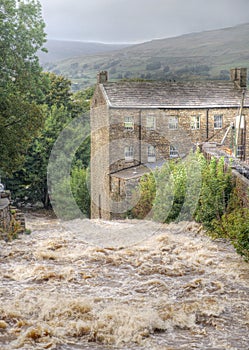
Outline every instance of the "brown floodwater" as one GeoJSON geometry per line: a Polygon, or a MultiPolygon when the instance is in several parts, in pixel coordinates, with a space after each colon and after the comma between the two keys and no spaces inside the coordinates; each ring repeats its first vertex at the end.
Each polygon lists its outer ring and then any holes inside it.
{"type": "Polygon", "coordinates": [[[197,224],[185,223],[162,225],[149,222],[126,221],[114,222],[75,220],[69,223],[63,223],[56,219],[35,215],[27,214],[27,225],[32,231],[30,236],[25,235],[12,242],[0,241],[0,346],[0,350],[19,349],[31,350],[44,349],[71,350],[82,349],[104,350],[113,349],[188,350],[192,349],[233,350],[249,350],[249,267],[226,241],[213,241],[202,232],[197,224]]]}

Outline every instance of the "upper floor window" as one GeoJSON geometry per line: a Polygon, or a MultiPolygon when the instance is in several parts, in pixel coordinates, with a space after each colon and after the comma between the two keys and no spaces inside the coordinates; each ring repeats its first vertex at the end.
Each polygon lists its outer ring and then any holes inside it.
{"type": "Polygon", "coordinates": [[[156,160],[156,158],[155,147],[151,145],[149,146],[148,147],[148,162],[155,162],[156,160]]]}
{"type": "Polygon", "coordinates": [[[134,150],[133,146],[127,146],[126,145],[124,154],[125,158],[125,161],[133,161],[134,157],[134,150]]]}
{"type": "Polygon", "coordinates": [[[125,116],[124,122],[124,126],[126,130],[133,130],[134,128],[134,118],[131,116],[127,116],[126,118],[125,116]]]}
{"type": "Polygon", "coordinates": [[[156,127],[155,123],[156,119],[155,121],[155,116],[151,115],[148,115],[146,118],[146,126],[147,130],[155,130],[155,125],[156,127]]]}
{"type": "Polygon", "coordinates": [[[169,118],[169,129],[174,130],[178,129],[178,117],[175,117],[173,116],[169,118]]]}
{"type": "Polygon", "coordinates": [[[223,119],[222,115],[215,115],[214,118],[214,129],[221,129],[223,124],[222,118],[223,119]]]}
{"type": "Polygon", "coordinates": [[[179,155],[178,151],[176,147],[172,145],[170,145],[170,158],[175,158],[179,157],[179,155]]]}
{"type": "Polygon", "coordinates": [[[200,116],[192,116],[191,118],[190,125],[192,130],[195,130],[200,129],[200,116]]]}

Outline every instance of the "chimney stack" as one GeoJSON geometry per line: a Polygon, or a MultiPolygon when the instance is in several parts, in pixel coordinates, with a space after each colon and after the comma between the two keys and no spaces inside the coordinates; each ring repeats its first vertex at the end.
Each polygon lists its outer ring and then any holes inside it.
{"type": "Polygon", "coordinates": [[[230,70],[230,75],[231,79],[235,84],[238,88],[246,88],[247,86],[247,68],[234,68],[230,70]]]}
{"type": "Polygon", "coordinates": [[[106,71],[102,71],[98,73],[97,76],[97,83],[100,84],[106,83],[108,80],[108,72],[106,71]]]}

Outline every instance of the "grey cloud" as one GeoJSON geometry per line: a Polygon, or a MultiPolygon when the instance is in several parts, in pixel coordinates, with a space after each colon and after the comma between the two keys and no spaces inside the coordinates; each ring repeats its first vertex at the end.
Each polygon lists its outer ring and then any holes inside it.
{"type": "Polygon", "coordinates": [[[144,41],[156,38],[162,38],[179,35],[195,31],[199,31],[232,26],[241,23],[249,22],[249,0],[188,0],[82,0],[40,0],[43,7],[44,17],[47,24],[47,33],[50,38],[112,42],[144,41]]]}

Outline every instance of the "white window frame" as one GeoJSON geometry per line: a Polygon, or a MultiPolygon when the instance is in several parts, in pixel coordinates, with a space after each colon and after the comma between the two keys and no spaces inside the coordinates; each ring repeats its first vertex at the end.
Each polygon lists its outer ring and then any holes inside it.
{"type": "Polygon", "coordinates": [[[172,158],[178,158],[179,156],[178,150],[175,146],[171,145],[170,146],[170,155],[169,153],[171,159],[172,158]]]}
{"type": "Polygon", "coordinates": [[[129,162],[134,160],[134,147],[132,146],[125,146],[124,153],[124,157],[126,162],[129,162]]]}
{"type": "Polygon", "coordinates": [[[124,126],[125,130],[134,130],[134,117],[130,116],[126,116],[124,119],[124,126]]]}
{"type": "Polygon", "coordinates": [[[155,162],[156,160],[156,153],[155,146],[149,145],[147,149],[148,157],[148,162],[155,162]]]}
{"type": "Polygon", "coordinates": [[[177,130],[178,128],[178,117],[176,116],[170,116],[169,119],[169,123],[168,125],[170,130],[177,130]]]}
{"type": "Polygon", "coordinates": [[[223,115],[219,115],[221,114],[217,115],[214,115],[214,129],[222,129],[223,125],[223,115]]]}
{"type": "Polygon", "coordinates": [[[198,115],[194,116],[191,116],[190,124],[191,130],[199,130],[200,128],[200,116],[198,115]]]}
{"type": "Polygon", "coordinates": [[[147,115],[146,120],[146,129],[149,130],[155,130],[156,128],[156,119],[154,115],[147,115]]]}

